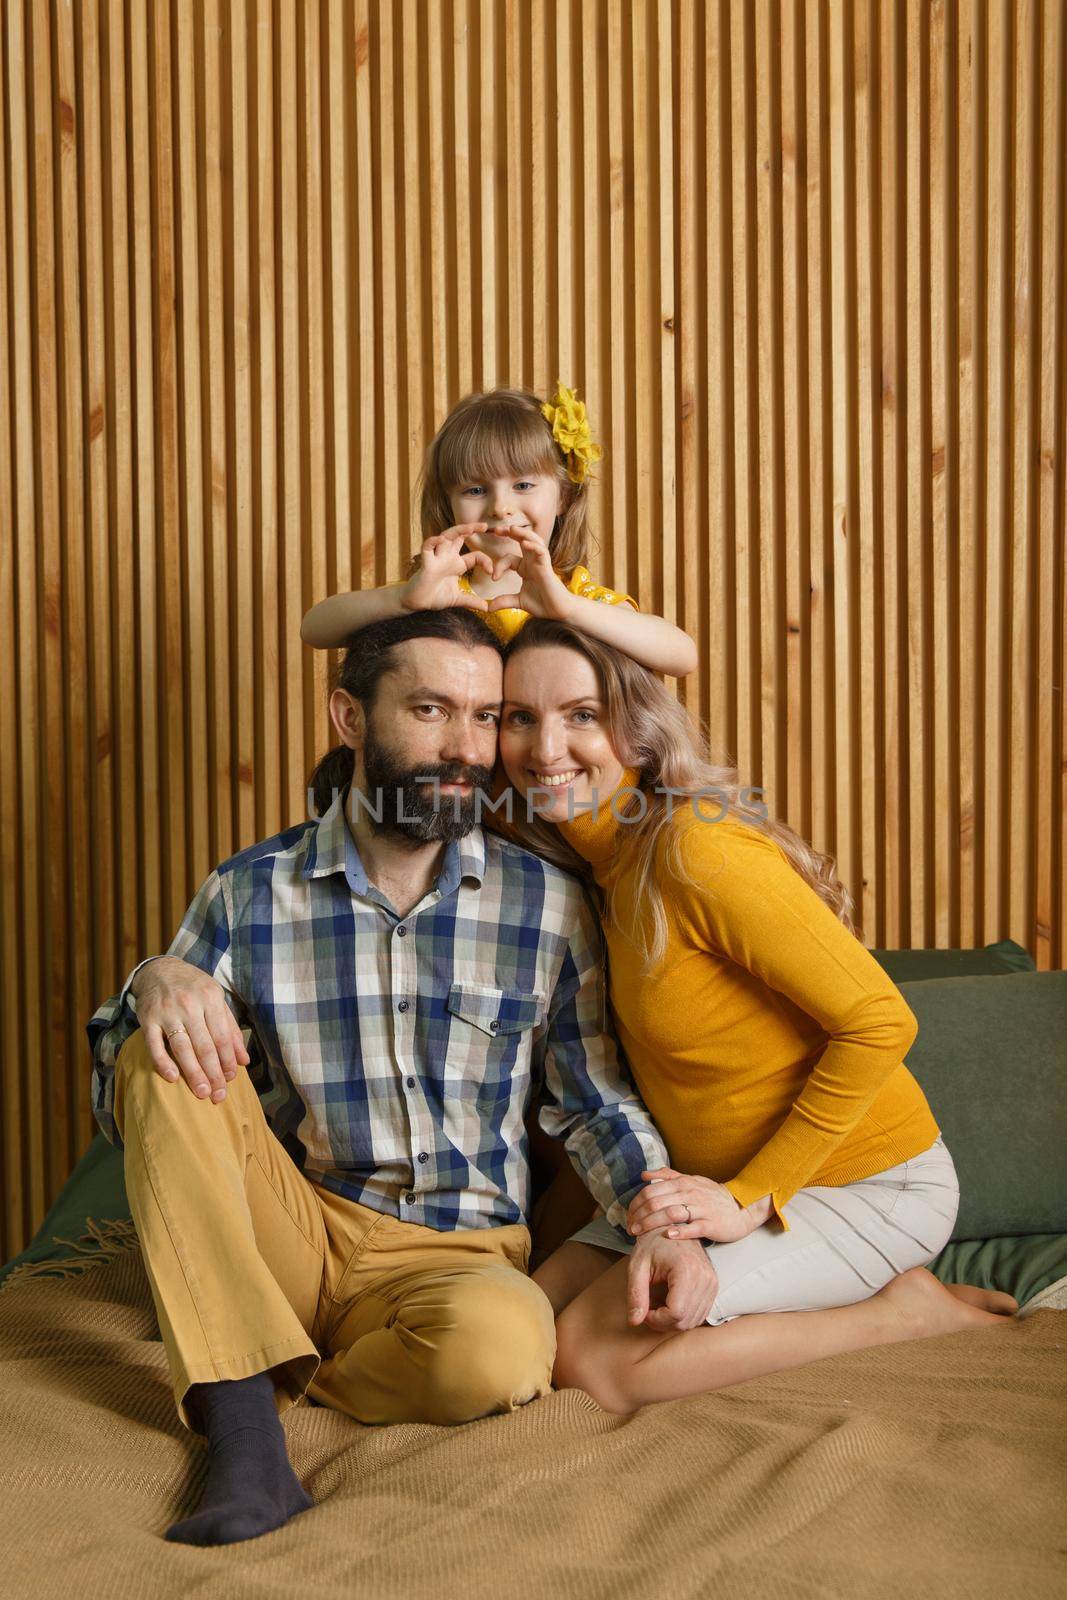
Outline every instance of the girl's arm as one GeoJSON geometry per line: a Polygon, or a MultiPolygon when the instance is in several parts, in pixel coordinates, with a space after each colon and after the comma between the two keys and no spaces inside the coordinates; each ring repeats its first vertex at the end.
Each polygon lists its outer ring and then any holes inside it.
{"type": "Polygon", "coordinates": [[[613,646],[652,671],[683,678],[697,666],[697,646],[688,634],[662,617],[636,611],[629,602],[610,605],[565,591],[568,603],[567,621],[583,631],[613,646]]]}
{"type": "Polygon", "coordinates": [[[525,609],[535,616],[549,617],[566,622],[616,648],[652,671],[683,677],[697,666],[697,647],[689,635],[662,617],[636,611],[629,602],[611,605],[570,592],[555,573],[546,543],[534,532],[512,528],[508,534],[522,546],[524,554],[517,567],[524,583],[518,594],[490,600],[490,611],[508,606],[525,609]]]}
{"type": "Polygon", "coordinates": [[[349,635],[370,623],[400,614],[405,608],[403,600],[409,579],[377,588],[333,595],[319,602],[306,613],[301,624],[300,635],[303,642],[316,648],[339,647],[349,635]]]}
{"type": "Polygon", "coordinates": [[[303,642],[317,648],[341,647],[352,633],[370,623],[411,611],[458,606],[484,611],[488,608],[485,599],[459,589],[459,580],[475,565],[480,565],[492,574],[492,563],[486,554],[474,551],[462,552],[460,546],[469,533],[486,527],[482,522],[458,526],[424,540],[417,567],[409,578],[375,588],[332,596],[314,605],[303,618],[300,633],[303,642]]]}

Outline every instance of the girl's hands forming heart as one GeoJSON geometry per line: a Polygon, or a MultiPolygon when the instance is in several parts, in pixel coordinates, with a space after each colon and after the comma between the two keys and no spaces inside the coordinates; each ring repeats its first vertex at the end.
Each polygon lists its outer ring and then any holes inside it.
{"type": "MultiPolygon", "coordinates": [[[[574,597],[554,571],[546,542],[531,529],[507,528],[507,536],[522,547],[522,558],[513,565],[522,580],[522,586],[516,593],[497,596],[489,601],[489,611],[518,607],[533,616],[565,621],[569,619],[573,608],[574,597]]],[[[500,563],[501,571],[512,562],[500,563]]]]}
{"type": "Polygon", "coordinates": [[[493,575],[493,563],[484,552],[472,550],[463,552],[460,547],[469,534],[486,529],[487,524],[480,522],[459,525],[427,538],[422,545],[419,567],[406,584],[402,596],[405,608],[412,611],[438,609],[456,606],[485,611],[490,607],[485,599],[461,589],[459,581],[476,565],[493,575]]]}

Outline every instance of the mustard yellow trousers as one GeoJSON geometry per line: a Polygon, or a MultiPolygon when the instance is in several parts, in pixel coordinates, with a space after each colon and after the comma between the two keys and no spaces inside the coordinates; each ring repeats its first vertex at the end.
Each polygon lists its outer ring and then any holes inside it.
{"type": "Polygon", "coordinates": [[[184,1079],[171,1083],[159,1076],[139,1030],[122,1046],[116,1065],[115,1118],[123,1143],[127,1193],[152,1292],[180,1419],[192,1429],[184,1398],[190,1385],[272,1372],[279,1415],[304,1393],[369,1425],[421,1420],[448,1425],[511,1409],[549,1392],[556,1350],[550,1301],[527,1275],[531,1235],[521,1224],[445,1232],[404,1222],[327,1191],[304,1177],[267,1125],[261,1104],[243,1066],[219,1103],[198,1100],[184,1079]]]}

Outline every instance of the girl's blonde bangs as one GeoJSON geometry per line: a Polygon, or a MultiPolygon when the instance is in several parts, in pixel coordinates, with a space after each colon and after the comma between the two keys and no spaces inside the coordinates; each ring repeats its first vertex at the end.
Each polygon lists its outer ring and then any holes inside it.
{"type": "Polygon", "coordinates": [[[493,405],[490,400],[447,423],[438,439],[435,464],[438,483],[445,492],[453,492],[469,483],[527,473],[557,473],[558,453],[544,419],[528,410],[511,405],[493,405]]]}

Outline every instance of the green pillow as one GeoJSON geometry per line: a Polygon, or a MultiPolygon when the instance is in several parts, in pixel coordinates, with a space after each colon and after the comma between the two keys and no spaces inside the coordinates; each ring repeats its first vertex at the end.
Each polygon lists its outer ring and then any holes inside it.
{"type": "Polygon", "coordinates": [[[995,1238],[984,1240],[950,1242],[929,1266],[929,1270],[943,1283],[963,1283],[991,1289],[998,1289],[1013,1295],[1022,1306],[1048,1286],[1067,1276],[1067,1234],[995,1238]]]}
{"type": "Polygon", "coordinates": [[[924,1091],[955,1162],[960,1181],[961,1203],[952,1239],[989,1239],[1007,1234],[1067,1233],[1067,971],[926,980],[902,983],[900,989],[920,1027],[906,1062],[924,1091]]]}
{"type": "Polygon", "coordinates": [[[67,1258],[77,1252],[56,1242],[57,1238],[76,1243],[85,1232],[87,1217],[98,1221],[129,1219],[131,1215],[125,1188],[123,1154],[107,1141],[101,1132],[97,1132],[58,1196],[30,1244],[18,1255],[0,1267],[0,1282],[17,1264],[67,1258]]]}
{"type": "Polygon", "coordinates": [[[1005,940],[977,949],[874,950],[870,952],[896,984],[942,978],[1002,974],[1011,972],[1036,970],[1034,961],[1024,948],[1011,940],[1005,940]]]}

